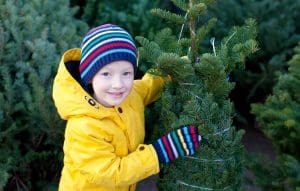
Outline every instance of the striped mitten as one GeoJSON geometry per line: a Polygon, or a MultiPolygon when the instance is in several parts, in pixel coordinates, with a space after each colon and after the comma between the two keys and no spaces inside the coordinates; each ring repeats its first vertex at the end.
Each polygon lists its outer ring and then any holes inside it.
{"type": "Polygon", "coordinates": [[[159,139],[155,141],[153,145],[155,149],[159,159],[160,164],[161,163],[167,163],[181,156],[186,156],[193,155],[198,147],[200,146],[201,137],[198,133],[198,129],[194,126],[190,125],[188,126],[182,127],[163,136],[159,139]]]}

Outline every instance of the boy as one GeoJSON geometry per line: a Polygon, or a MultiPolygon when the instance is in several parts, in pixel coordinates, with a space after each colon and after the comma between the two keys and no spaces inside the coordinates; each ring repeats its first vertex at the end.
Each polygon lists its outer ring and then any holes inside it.
{"type": "Polygon", "coordinates": [[[162,78],[147,74],[140,80],[134,80],[134,75],[137,69],[137,52],[132,37],[123,28],[110,24],[105,24],[92,29],[88,32],[83,40],[81,49],[71,49],[63,55],[53,86],[53,98],[58,111],[62,119],[67,120],[64,145],[64,165],[58,190],[65,191],[81,190],[114,191],[133,191],[137,182],[159,172],[159,163],[166,163],[181,156],[192,155],[199,146],[199,136],[195,127],[191,126],[183,127],[159,139],[153,144],[147,145],[143,144],[145,134],[144,125],[144,107],[159,98],[159,93],[164,83],[162,78]]]}

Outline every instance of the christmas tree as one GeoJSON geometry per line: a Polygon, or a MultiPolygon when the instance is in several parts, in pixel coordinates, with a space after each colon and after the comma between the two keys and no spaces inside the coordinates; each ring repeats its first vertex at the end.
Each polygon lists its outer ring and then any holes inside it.
{"type": "Polygon", "coordinates": [[[232,104],[228,97],[235,84],[230,81],[230,73],[237,69],[243,69],[246,57],[257,50],[255,21],[250,19],[246,21],[245,26],[233,27],[229,34],[222,39],[209,38],[209,33],[217,21],[217,18],[211,18],[204,23],[199,23],[198,19],[214,1],[210,0],[191,0],[187,2],[179,0],[173,0],[174,5],[180,10],[176,13],[160,9],[153,9],[152,13],[172,23],[174,27],[162,29],[152,42],[144,37],[136,37],[137,41],[143,46],[138,50],[142,60],[152,63],[152,68],[148,71],[156,75],[170,76],[172,80],[165,85],[160,102],[155,105],[158,121],[156,125],[157,134],[161,135],[176,129],[180,126],[191,124],[197,126],[202,137],[202,145],[194,157],[185,157],[169,164],[162,166],[159,183],[159,190],[240,190],[243,176],[243,147],[241,143],[242,131],[237,131],[232,124],[232,118],[234,113],[232,104]],[[200,44],[209,42],[212,48],[205,53],[200,44]]]}
{"type": "Polygon", "coordinates": [[[77,16],[83,20],[91,26],[97,26],[102,23],[111,23],[116,24],[125,28],[133,35],[139,34],[142,35],[149,35],[149,33],[153,33],[158,26],[160,26],[159,22],[148,12],[144,10],[148,10],[159,5],[164,6],[162,0],[154,0],[150,1],[146,0],[138,0],[140,1],[133,0],[129,0],[125,1],[121,0],[113,0],[115,1],[108,0],[104,0],[100,1],[94,0],[85,1],[77,0],[70,0],[74,4],[78,4],[81,8],[81,12],[79,12],[77,16]]]}
{"type": "Polygon", "coordinates": [[[293,49],[300,40],[300,23],[298,19],[300,16],[300,0],[287,0],[283,1],[263,0],[227,0],[225,1],[220,1],[216,4],[209,7],[208,16],[212,16],[217,17],[219,21],[211,32],[217,38],[222,36],[228,32],[230,26],[242,24],[246,18],[254,18],[258,24],[258,35],[257,40],[260,47],[260,51],[253,55],[247,60],[245,70],[236,71],[232,76],[236,82],[235,87],[230,96],[234,102],[237,115],[234,119],[242,125],[246,125],[250,127],[255,124],[254,115],[250,113],[250,104],[256,102],[262,102],[272,92],[272,88],[276,81],[276,71],[285,71],[287,68],[287,61],[293,56],[293,49]]]}
{"type": "MultiPolygon", "coordinates": [[[[276,84],[273,88],[273,93],[266,99],[265,103],[261,103],[251,104],[252,108],[251,112],[255,115],[260,126],[263,131],[272,141],[278,153],[278,164],[273,164],[272,169],[277,174],[273,174],[272,184],[272,189],[281,190],[300,190],[300,155],[298,146],[300,143],[300,43],[295,49],[295,54],[292,59],[288,63],[288,73],[278,73],[278,80],[276,84]]],[[[267,187],[265,186],[271,187],[269,184],[270,180],[267,182],[261,182],[262,186],[267,187]]]]}
{"type": "Polygon", "coordinates": [[[70,47],[77,47],[80,43],[82,34],[87,30],[87,26],[79,20],[75,20],[73,16],[77,10],[76,8],[70,8],[68,0],[62,0],[58,3],[54,1],[46,1],[34,0],[30,1],[18,0],[0,0],[0,79],[1,79],[0,90],[0,190],[55,190],[60,176],[63,155],[61,146],[63,142],[64,125],[58,116],[52,100],[52,81],[62,53],[70,47]]]}

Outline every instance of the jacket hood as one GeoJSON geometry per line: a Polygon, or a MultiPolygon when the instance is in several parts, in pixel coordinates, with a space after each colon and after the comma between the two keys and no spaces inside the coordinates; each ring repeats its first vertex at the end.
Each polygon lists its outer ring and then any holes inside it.
{"type": "Polygon", "coordinates": [[[99,104],[83,87],[80,82],[79,66],[80,60],[80,48],[75,48],[69,50],[65,52],[61,59],[56,76],[54,80],[52,96],[56,107],[58,112],[62,119],[66,120],[71,117],[89,116],[96,118],[103,118],[111,115],[114,110],[113,108],[106,108],[99,104]]]}

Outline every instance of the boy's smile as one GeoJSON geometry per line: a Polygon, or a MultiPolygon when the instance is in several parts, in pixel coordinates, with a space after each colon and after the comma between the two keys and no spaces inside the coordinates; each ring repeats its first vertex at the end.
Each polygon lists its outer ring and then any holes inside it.
{"type": "Polygon", "coordinates": [[[109,92],[108,93],[112,95],[110,96],[117,98],[121,98],[123,94],[122,92],[118,93],[119,92],[109,92]]]}
{"type": "Polygon", "coordinates": [[[131,91],[133,85],[134,75],[134,70],[133,66],[130,62],[126,61],[116,61],[106,65],[98,71],[91,81],[94,92],[94,98],[101,104],[106,107],[112,107],[121,104],[131,91]]]}

